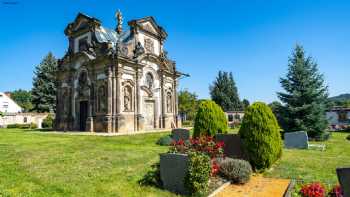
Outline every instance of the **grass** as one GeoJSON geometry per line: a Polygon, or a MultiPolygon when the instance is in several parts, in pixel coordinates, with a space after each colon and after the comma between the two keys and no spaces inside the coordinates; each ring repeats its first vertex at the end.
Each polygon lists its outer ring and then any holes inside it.
{"type": "Polygon", "coordinates": [[[161,137],[169,133],[146,134],[131,136],[105,137],[95,136],[78,136],[54,134],[36,132],[36,133],[15,129],[0,129],[0,196],[147,196],[175,196],[174,194],[157,188],[140,186],[138,182],[149,169],[151,165],[159,160],[158,154],[167,151],[167,148],[156,145],[155,142],[161,137]]]}
{"type": "MultiPolygon", "coordinates": [[[[175,195],[167,191],[152,187],[142,187],[137,183],[149,169],[151,165],[159,160],[158,154],[167,151],[167,147],[158,146],[154,143],[161,137],[170,134],[166,132],[160,133],[110,137],[92,136],[83,136],[60,134],[55,134],[44,132],[31,132],[27,130],[11,129],[0,129],[0,196],[132,196],[160,196],[168,197],[175,195]]],[[[326,184],[335,185],[337,181],[335,169],[342,166],[350,166],[350,141],[345,139],[349,133],[333,133],[331,139],[325,143],[327,147],[325,152],[317,150],[292,150],[284,149],[283,156],[264,176],[271,177],[301,179],[306,182],[320,181],[326,184]]],[[[232,133],[238,132],[232,129],[232,133]]]]}
{"type": "MultiPolygon", "coordinates": [[[[337,133],[333,132],[331,138],[327,141],[322,143],[326,144],[326,151],[312,150],[307,150],[285,149],[284,150],[282,158],[273,166],[272,170],[268,171],[264,175],[269,177],[290,178],[297,179],[301,180],[306,183],[318,181],[323,183],[327,185],[333,185],[338,183],[335,169],[338,167],[342,167],[346,166],[350,167],[350,141],[345,139],[350,133],[337,133]]],[[[310,143],[316,143],[315,141],[310,143]]]]}

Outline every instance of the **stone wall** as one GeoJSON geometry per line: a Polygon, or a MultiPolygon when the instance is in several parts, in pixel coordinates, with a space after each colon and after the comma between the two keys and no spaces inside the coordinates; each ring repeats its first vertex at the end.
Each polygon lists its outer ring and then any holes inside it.
{"type": "Polygon", "coordinates": [[[41,128],[42,123],[45,118],[46,118],[48,114],[46,113],[14,113],[12,114],[7,114],[3,116],[0,116],[0,127],[5,127],[10,124],[27,124],[34,123],[39,127],[37,128],[41,128]]]}

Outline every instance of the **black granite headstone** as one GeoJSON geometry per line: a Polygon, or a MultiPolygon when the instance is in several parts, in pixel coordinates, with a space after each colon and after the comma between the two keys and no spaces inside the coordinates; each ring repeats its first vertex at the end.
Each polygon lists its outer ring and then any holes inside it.
{"type": "Polygon", "coordinates": [[[189,160],[187,155],[183,154],[163,153],[165,154],[160,154],[160,174],[164,189],[180,194],[187,194],[189,193],[185,186],[185,185],[184,181],[188,171],[189,160]]]}
{"type": "Polygon", "coordinates": [[[179,141],[180,139],[185,140],[183,141],[189,140],[190,136],[190,134],[189,130],[185,129],[178,128],[174,129],[172,131],[172,139],[176,141],[179,141]]]}
{"type": "Polygon", "coordinates": [[[336,170],[339,182],[341,186],[343,192],[343,196],[346,197],[350,197],[350,168],[337,168],[336,170]]]}

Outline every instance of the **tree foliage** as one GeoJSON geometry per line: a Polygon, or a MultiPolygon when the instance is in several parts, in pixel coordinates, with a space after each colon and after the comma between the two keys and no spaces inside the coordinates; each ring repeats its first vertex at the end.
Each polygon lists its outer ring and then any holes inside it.
{"type": "Polygon", "coordinates": [[[42,61],[35,69],[33,81],[32,96],[33,110],[39,112],[46,112],[55,111],[56,103],[56,79],[57,61],[50,51],[48,54],[42,61]]]}
{"type": "Polygon", "coordinates": [[[250,103],[247,99],[243,99],[242,102],[243,107],[245,110],[248,106],[249,108],[250,103]]]}
{"type": "Polygon", "coordinates": [[[242,104],[239,98],[238,91],[235,82],[233,78],[232,72],[228,73],[229,72],[219,71],[218,75],[212,85],[209,87],[210,91],[211,99],[219,105],[221,106],[224,111],[233,111],[242,110],[242,104]]]}
{"type": "Polygon", "coordinates": [[[306,57],[305,54],[304,49],[298,44],[289,60],[288,72],[285,78],[281,78],[280,82],[285,91],[286,92],[279,92],[278,96],[284,104],[282,108],[284,113],[283,120],[286,123],[282,125],[285,131],[286,132],[303,130],[307,132],[309,136],[314,137],[322,134],[326,128],[328,123],[325,114],[326,107],[327,105],[328,89],[324,84],[324,77],[319,72],[316,64],[311,57],[306,57]]]}
{"type": "Polygon", "coordinates": [[[19,90],[12,91],[11,94],[11,99],[15,101],[23,110],[25,112],[29,112],[33,107],[31,100],[32,100],[32,95],[30,91],[23,90],[21,89],[17,89],[19,90]]]}
{"type": "Polygon", "coordinates": [[[251,164],[254,169],[258,170],[262,170],[270,167],[277,159],[281,157],[282,153],[282,142],[281,138],[278,124],[276,119],[270,108],[265,104],[261,102],[256,102],[248,107],[245,111],[245,114],[239,132],[242,142],[243,149],[251,164]]]}
{"type": "Polygon", "coordinates": [[[186,120],[193,120],[197,109],[198,107],[197,95],[194,93],[192,93],[187,90],[180,90],[178,94],[179,112],[180,113],[182,117],[186,117],[186,120]]]}
{"type": "Polygon", "coordinates": [[[213,136],[217,133],[227,132],[227,119],[221,107],[214,102],[209,100],[205,100],[200,102],[197,113],[196,114],[194,126],[194,131],[193,136],[196,137],[202,136],[204,135],[209,136],[213,136]]]}

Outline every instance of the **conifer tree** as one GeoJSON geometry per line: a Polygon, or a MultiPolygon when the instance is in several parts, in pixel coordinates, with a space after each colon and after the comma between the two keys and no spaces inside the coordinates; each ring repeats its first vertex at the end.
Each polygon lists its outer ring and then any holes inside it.
{"type": "Polygon", "coordinates": [[[287,76],[279,81],[286,92],[279,92],[278,96],[284,104],[282,108],[283,109],[284,129],[285,132],[298,131],[302,130],[307,132],[309,136],[314,137],[321,135],[327,126],[327,120],[325,115],[328,93],[328,88],[324,83],[324,79],[323,75],[319,73],[316,62],[310,57],[306,57],[304,50],[301,46],[297,45],[292,55],[289,60],[287,76]]]}
{"type": "Polygon", "coordinates": [[[240,100],[235,82],[233,78],[232,72],[228,73],[229,72],[219,71],[218,75],[213,83],[213,85],[209,87],[210,91],[211,99],[220,106],[221,106],[224,111],[229,111],[242,110],[242,104],[240,100]]]}
{"type": "Polygon", "coordinates": [[[33,111],[40,112],[46,112],[55,111],[56,103],[56,79],[57,61],[50,51],[48,54],[36,68],[35,67],[33,82],[32,95],[33,111]]]}

